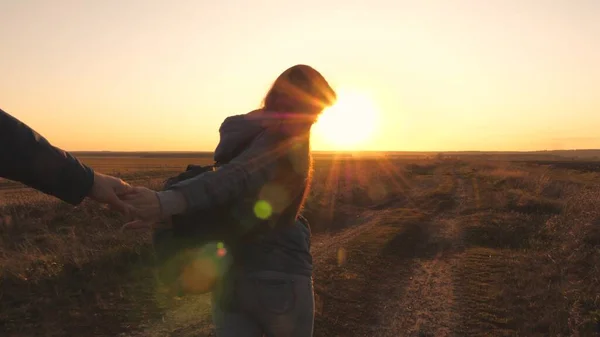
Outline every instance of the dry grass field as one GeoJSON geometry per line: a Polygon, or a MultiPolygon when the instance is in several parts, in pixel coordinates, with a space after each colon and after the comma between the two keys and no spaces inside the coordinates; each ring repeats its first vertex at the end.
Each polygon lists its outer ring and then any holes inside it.
{"type": "MultiPolygon", "coordinates": [[[[315,163],[315,178],[305,214],[312,224],[317,308],[315,336],[593,336],[600,335],[600,162],[558,161],[521,161],[444,158],[408,159],[400,156],[354,157],[317,156],[315,163]]],[[[152,275],[152,258],[148,234],[118,232],[125,220],[115,213],[87,201],[75,208],[9,181],[0,181],[0,336],[208,336],[212,335],[208,296],[168,299],[156,288],[152,275]]],[[[109,157],[89,156],[81,159],[102,172],[117,174],[129,182],[158,188],[162,180],[192,163],[207,163],[211,157],[109,157]]]]}

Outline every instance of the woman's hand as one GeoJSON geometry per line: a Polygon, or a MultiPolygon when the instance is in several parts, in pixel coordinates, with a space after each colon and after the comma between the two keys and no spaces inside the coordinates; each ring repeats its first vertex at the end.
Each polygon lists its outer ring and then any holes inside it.
{"type": "Polygon", "coordinates": [[[132,213],[137,219],[124,225],[122,229],[153,229],[158,222],[162,219],[162,213],[160,201],[156,191],[143,187],[134,187],[133,191],[123,196],[122,200],[129,205],[132,213]]]}
{"type": "Polygon", "coordinates": [[[156,228],[158,223],[162,220],[170,220],[172,215],[184,213],[187,207],[187,203],[185,197],[181,193],[172,190],[157,192],[144,187],[134,187],[132,192],[122,196],[122,199],[130,209],[132,214],[138,219],[124,225],[122,229],[149,229],[156,228]]]}

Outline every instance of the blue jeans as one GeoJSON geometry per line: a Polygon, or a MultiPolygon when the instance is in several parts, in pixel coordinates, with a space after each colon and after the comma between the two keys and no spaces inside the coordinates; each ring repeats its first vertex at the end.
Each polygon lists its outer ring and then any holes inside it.
{"type": "Polygon", "coordinates": [[[227,309],[220,307],[219,302],[213,299],[212,304],[212,315],[217,337],[312,337],[314,322],[314,305],[313,282],[312,277],[267,271],[241,275],[237,278],[234,287],[235,309],[227,309]]]}

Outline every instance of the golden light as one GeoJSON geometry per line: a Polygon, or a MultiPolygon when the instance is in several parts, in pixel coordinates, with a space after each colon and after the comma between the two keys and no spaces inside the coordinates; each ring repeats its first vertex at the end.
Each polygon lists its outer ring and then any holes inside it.
{"type": "Polygon", "coordinates": [[[377,130],[379,113],[376,106],[369,96],[359,92],[344,90],[338,91],[338,99],[335,105],[325,110],[317,122],[314,126],[313,131],[333,148],[337,150],[351,150],[355,149],[369,140],[377,130]]]}

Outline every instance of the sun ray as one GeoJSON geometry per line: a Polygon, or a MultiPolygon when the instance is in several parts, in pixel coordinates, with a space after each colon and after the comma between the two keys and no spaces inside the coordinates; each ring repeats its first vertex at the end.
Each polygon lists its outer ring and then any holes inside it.
{"type": "Polygon", "coordinates": [[[344,90],[339,91],[337,103],[331,107],[325,110],[314,127],[315,134],[330,148],[334,150],[357,150],[365,146],[377,130],[379,123],[378,109],[369,96],[359,92],[344,90]]]}

